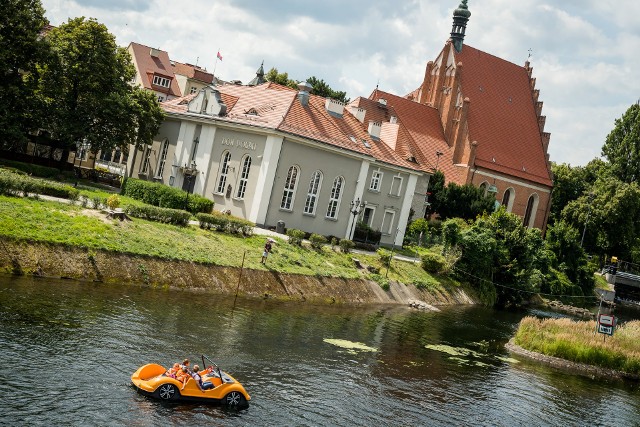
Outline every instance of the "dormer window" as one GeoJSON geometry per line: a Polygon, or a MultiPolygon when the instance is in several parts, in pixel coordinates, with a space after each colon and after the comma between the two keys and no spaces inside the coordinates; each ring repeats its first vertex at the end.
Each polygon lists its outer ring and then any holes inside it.
{"type": "Polygon", "coordinates": [[[153,81],[153,85],[155,85],[168,88],[170,85],[170,79],[156,75],[154,75],[153,81]]]}
{"type": "Polygon", "coordinates": [[[252,115],[257,116],[259,115],[257,110],[255,108],[251,108],[244,113],[247,115],[252,115]]]}

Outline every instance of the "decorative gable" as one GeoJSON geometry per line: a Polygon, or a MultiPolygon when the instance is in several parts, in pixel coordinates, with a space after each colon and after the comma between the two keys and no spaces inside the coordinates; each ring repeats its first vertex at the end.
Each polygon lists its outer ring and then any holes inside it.
{"type": "Polygon", "coordinates": [[[210,86],[208,86],[201,90],[188,104],[188,111],[193,113],[202,114],[213,116],[222,116],[226,115],[227,107],[225,103],[223,102],[219,91],[210,86]]]}

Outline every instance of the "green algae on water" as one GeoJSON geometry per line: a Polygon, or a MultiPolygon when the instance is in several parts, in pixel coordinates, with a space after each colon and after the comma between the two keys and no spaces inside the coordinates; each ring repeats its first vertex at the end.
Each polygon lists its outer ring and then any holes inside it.
{"type": "Polygon", "coordinates": [[[349,350],[351,352],[363,351],[368,352],[376,352],[379,351],[375,348],[370,347],[362,343],[339,339],[332,339],[326,338],[322,340],[329,344],[349,350]]]}

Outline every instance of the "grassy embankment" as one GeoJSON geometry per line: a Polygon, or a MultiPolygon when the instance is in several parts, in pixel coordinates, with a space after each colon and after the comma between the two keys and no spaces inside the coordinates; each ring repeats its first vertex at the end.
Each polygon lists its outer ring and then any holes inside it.
{"type": "MultiPolygon", "coordinates": [[[[240,267],[246,250],[245,267],[287,273],[328,276],[347,278],[369,278],[383,285],[386,271],[377,256],[345,254],[327,245],[320,250],[292,245],[278,238],[266,267],[260,263],[261,253],[265,240],[264,236],[245,237],[204,230],[194,225],[183,227],[153,222],[135,218],[131,221],[108,220],[100,211],[79,205],[27,198],[0,196],[0,238],[85,248],[89,250],[101,250],[156,257],[165,259],[191,261],[222,266],[240,267]],[[354,266],[352,257],[356,257],[365,265],[379,268],[381,274],[377,275],[354,266]]],[[[444,283],[448,287],[458,285],[445,278],[435,277],[424,271],[419,264],[394,260],[387,278],[407,284],[418,284],[422,287],[437,289],[444,283]]],[[[88,198],[109,196],[105,192],[82,191],[88,198]]],[[[123,196],[122,204],[139,203],[123,196]]]]}
{"type": "Polygon", "coordinates": [[[615,370],[634,375],[640,375],[640,321],[631,321],[617,327],[613,336],[604,340],[602,335],[595,332],[596,325],[594,321],[575,321],[568,319],[539,319],[532,317],[526,317],[521,322],[515,337],[515,343],[524,349],[574,362],[615,370]]]}

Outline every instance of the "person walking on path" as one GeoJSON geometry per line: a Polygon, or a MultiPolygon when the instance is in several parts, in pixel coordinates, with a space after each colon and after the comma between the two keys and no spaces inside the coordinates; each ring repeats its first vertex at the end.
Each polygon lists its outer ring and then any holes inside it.
{"type": "Polygon", "coordinates": [[[266,261],[268,256],[272,249],[272,239],[267,239],[266,243],[263,250],[261,262],[262,264],[266,264],[266,261]]]}

